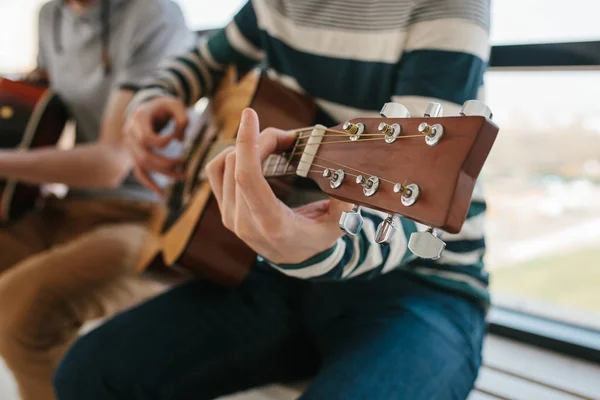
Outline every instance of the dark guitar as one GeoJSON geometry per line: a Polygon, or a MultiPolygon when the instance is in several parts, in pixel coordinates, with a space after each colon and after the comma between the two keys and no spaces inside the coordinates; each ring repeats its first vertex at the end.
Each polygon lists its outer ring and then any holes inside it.
{"type": "MultiPolygon", "coordinates": [[[[47,88],[28,83],[0,78],[0,148],[24,150],[39,147],[55,145],[58,141],[68,118],[68,114],[62,101],[47,88]]],[[[6,222],[17,218],[32,208],[40,196],[40,187],[26,184],[11,180],[6,181],[0,181],[0,222],[6,222]]]]}
{"type": "MultiPolygon", "coordinates": [[[[387,103],[382,110],[382,118],[356,118],[334,127],[313,126],[316,108],[310,99],[288,89],[254,70],[237,83],[231,78],[226,79],[204,113],[188,153],[187,179],[171,187],[168,205],[153,222],[151,228],[158,239],[147,246],[140,258],[138,270],[157,265],[173,267],[227,285],[237,285],[242,281],[256,260],[256,253],[222,225],[219,210],[203,171],[207,162],[234,141],[242,111],[246,107],[252,107],[258,113],[262,129],[270,126],[288,130],[296,130],[299,138],[287,154],[269,157],[262,168],[277,194],[283,196],[290,187],[286,184],[291,174],[311,178],[326,195],[357,205],[354,210],[341,216],[340,227],[349,234],[356,234],[361,228],[358,206],[364,206],[403,216],[431,227],[428,232],[420,232],[411,238],[411,250],[430,258],[438,258],[444,246],[435,233],[437,228],[452,233],[459,232],[466,218],[475,182],[496,138],[498,127],[490,120],[492,112],[481,102],[466,102],[461,117],[440,117],[441,106],[433,102],[426,112],[426,117],[410,117],[405,107],[396,103],[387,103]]],[[[387,240],[392,229],[390,217],[379,227],[376,240],[383,243],[387,240]]]]}

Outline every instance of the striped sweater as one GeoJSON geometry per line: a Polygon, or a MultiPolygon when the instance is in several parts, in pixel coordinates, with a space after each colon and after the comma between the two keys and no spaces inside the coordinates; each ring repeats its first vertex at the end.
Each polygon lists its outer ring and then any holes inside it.
{"type": "MultiPolygon", "coordinates": [[[[167,94],[179,97],[189,105],[214,92],[226,65],[233,63],[246,70],[260,64],[270,76],[291,89],[310,95],[321,109],[321,124],[332,125],[357,117],[377,117],[380,107],[390,100],[404,104],[413,115],[422,115],[429,101],[441,102],[447,115],[456,114],[463,101],[479,97],[489,54],[489,0],[253,0],[245,5],[225,28],[199,41],[193,50],[171,61],[156,73],[134,99],[132,107],[151,98],[167,94]]],[[[407,249],[408,236],[415,231],[424,231],[426,227],[398,216],[395,223],[398,230],[390,244],[378,245],[373,239],[377,225],[386,217],[383,213],[363,208],[364,229],[357,237],[344,236],[330,249],[300,264],[290,265],[275,265],[259,257],[259,262],[291,276],[303,279],[335,279],[370,278],[399,268],[431,283],[475,297],[485,305],[489,303],[488,276],[482,265],[485,248],[483,224],[486,205],[477,187],[463,230],[457,234],[442,233],[440,237],[448,244],[440,260],[432,261],[418,258],[407,249]]]]}

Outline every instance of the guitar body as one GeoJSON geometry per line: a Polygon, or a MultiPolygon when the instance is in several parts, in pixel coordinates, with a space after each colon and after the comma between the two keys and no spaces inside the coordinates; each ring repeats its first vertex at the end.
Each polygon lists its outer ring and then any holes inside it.
{"type": "MultiPolygon", "coordinates": [[[[148,247],[140,259],[139,270],[150,264],[155,268],[171,267],[192,275],[206,278],[226,286],[236,286],[243,281],[256,259],[257,254],[233,233],[223,226],[217,202],[206,179],[200,178],[204,164],[224,148],[234,143],[242,111],[247,107],[252,107],[260,117],[261,129],[272,127],[283,129],[294,129],[314,123],[316,107],[311,100],[284,87],[257,71],[250,72],[236,84],[234,74],[231,70],[201,118],[197,136],[198,142],[191,146],[191,153],[188,157],[188,181],[171,189],[170,206],[150,224],[153,232],[162,231],[153,248],[148,247]],[[173,209],[182,211],[172,216],[173,209]]],[[[287,192],[286,185],[279,180],[273,183],[275,192],[281,197],[287,192]]]]}
{"type": "MultiPolygon", "coordinates": [[[[68,118],[68,114],[65,106],[59,98],[46,88],[22,82],[0,79],[0,148],[7,149],[17,149],[22,151],[38,147],[56,145],[61,135],[68,118]]],[[[23,184],[13,180],[0,181],[0,222],[7,222],[15,219],[33,207],[40,196],[40,190],[39,186],[23,184]]]]}

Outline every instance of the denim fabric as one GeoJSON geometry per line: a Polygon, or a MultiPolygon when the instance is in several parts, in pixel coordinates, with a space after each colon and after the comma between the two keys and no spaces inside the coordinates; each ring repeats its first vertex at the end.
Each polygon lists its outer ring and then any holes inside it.
{"type": "Polygon", "coordinates": [[[57,370],[54,383],[60,400],[136,400],[147,399],[166,400],[209,399],[265,384],[314,377],[302,399],[358,399],[461,400],[467,397],[474,383],[481,360],[481,350],[485,329],[484,314],[476,301],[433,287],[401,271],[393,272],[375,279],[338,282],[307,282],[286,277],[277,273],[255,269],[246,282],[238,289],[225,289],[201,280],[188,283],[118,316],[82,338],[73,346],[57,370]]]}

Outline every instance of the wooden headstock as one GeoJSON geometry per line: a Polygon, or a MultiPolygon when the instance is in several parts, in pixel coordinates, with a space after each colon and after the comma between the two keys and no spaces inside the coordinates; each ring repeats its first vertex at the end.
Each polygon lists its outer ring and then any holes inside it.
{"type": "MultiPolygon", "coordinates": [[[[357,118],[329,129],[318,127],[302,134],[297,143],[295,153],[303,152],[296,172],[315,181],[324,192],[333,197],[352,203],[403,216],[426,225],[452,233],[459,232],[466,218],[476,180],[491,149],[499,129],[490,119],[491,113],[483,103],[470,101],[463,108],[463,115],[454,117],[437,117],[441,112],[441,105],[432,102],[425,117],[379,118],[357,118]],[[476,112],[484,115],[469,115],[476,112]]],[[[394,103],[393,108],[404,107],[394,103]]]]}

